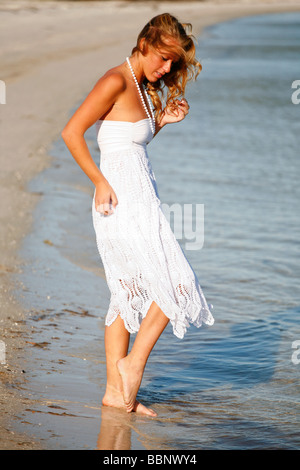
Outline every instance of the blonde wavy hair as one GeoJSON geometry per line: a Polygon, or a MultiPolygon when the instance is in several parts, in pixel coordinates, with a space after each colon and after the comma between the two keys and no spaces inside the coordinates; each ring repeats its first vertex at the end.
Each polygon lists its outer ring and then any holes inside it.
{"type": "Polygon", "coordinates": [[[144,82],[147,92],[150,96],[155,110],[156,115],[159,119],[163,110],[163,101],[166,106],[173,107],[176,99],[184,97],[187,82],[191,80],[195,80],[202,69],[201,65],[195,57],[195,49],[194,38],[191,33],[192,27],[190,23],[180,23],[177,18],[168,13],[164,13],[156,16],[147,23],[138,36],[136,46],[133,48],[132,53],[139,51],[142,55],[146,55],[149,47],[154,50],[161,49],[168,52],[174,59],[170,72],[166,74],[156,82],[152,83],[146,80],[144,82]],[[141,47],[141,39],[144,39],[142,49],[141,47]]]}

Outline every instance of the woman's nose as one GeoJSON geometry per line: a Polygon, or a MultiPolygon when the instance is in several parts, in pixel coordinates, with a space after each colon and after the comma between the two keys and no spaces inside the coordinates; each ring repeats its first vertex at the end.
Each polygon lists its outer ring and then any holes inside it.
{"type": "Polygon", "coordinates": [[[171,69],[172,64],[172,60],[170,60],[165,63],[163,68],[165,73],[169,73],[171,69]]]}

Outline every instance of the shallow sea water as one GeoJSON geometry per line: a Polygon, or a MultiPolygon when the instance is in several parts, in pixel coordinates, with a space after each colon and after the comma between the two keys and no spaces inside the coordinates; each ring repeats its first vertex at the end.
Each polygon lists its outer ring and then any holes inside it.
{"type": "MultiPolygon", "coordinates": [[[[151,419],[101,407],[105,384],[104,319],[110,299],[97,251],[91,217],[92,189],[87,179],[76,166],[60,139],[52,147],[53,165],[32,182],[30,190],[44,193],[36,212],[34,232],[26,238],[22,253],[28,264],[19,279],[23,286],[20,296],[28,309],[28,360],[24,395],[34,399],[37,405],[20,416],[22,430],[30,433],[51,449],[148,449],[152,450],[251,449],[298,449],[300,445],[299,426],[300,325],[299,262],[299,106],[292,103],[292,82],[300,78],[300,13],[288,13],[247,17],[227,22],[206,29],[198,42],[198,56],[204,68],[198,81],[190,87],[187,97],[191,105],[189,117],[182,123],[167,127],[149,146],[149,154],[156,177],[161,201],[166,204],[204,204],[204,244],[201,250],[185,250],[186,254],[198,276],[207,300],[214,305],[215,326],[198,329],[191,327],[183,340],[177,340],[169,327],[159,340],[148,362],[139,398],[158,412],[158,418],[151,419]]],[[[93,128],[87,134],[92,154],[99,160],[93,128]]],[[[186,240],[180,241],[184,250],[186,240]]]]}

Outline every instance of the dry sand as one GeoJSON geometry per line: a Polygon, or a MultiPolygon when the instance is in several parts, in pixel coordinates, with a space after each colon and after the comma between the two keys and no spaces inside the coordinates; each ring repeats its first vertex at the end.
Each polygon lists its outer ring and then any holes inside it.
{"type": "Polygon", "coordinates": [[[23,307],[17,301],[17,293],[21,286],[17,285],[13,274],[23,271],[19,250],[23,239],[31,229],[34,209],[40,196],[27,190],[28,181],[52,163],[47,151],[52,141],[58,137],[69,116],[70,110],[86,95],[106,69],[122,61],[130,52],[138,33],[150,17],[169,10],[183,21],[192,21],[195,35],[199,35],[203,27],[240,16],[273,12],[300,11],[300,1],[245,1],[163,2],[122,2],[118,1],[92,2],[5,1],[0,0],[1,29],[0,33],[1,53],[1,79],[6,83],[6,105],[0,105],[1,133],[1,174],[0,197],[1,218],[0,231],[0,270],[1,276],[0,299],[1,304],[0,317],[1,328],[0,339],[6,344],[6,364],[0,364],[1,379],[0,392],[1,439],[0,449],[37,449],[41,447],[40,442],[33,442],[31,438],[14,432],[14,424],[20,411],[28,406],[30,400],[21,396],[19,392],[26,377],[22,370],[26,361],[26,340],[30,336],[24,323],[25,313],[23,307]]]}

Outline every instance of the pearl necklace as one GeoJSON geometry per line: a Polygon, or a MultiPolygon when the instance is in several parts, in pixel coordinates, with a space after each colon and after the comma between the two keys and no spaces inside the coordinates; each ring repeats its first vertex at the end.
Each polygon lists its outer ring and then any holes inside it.
{"type": "Polygon", "coordinates": [[[151,112],[151,116],[150,114],[147,107],[145,102],[141,91],[140,86],[134,72],[128,57],[127,56],[126,60],[129,66],[132,75],[138,90],[140,98],[149,120],[151,129],[153,135],[155,132],[155,118],[152,107],[152,102],[151,104],[150,98],[147,93],[146,93],[149,106],[151,112]]]}

